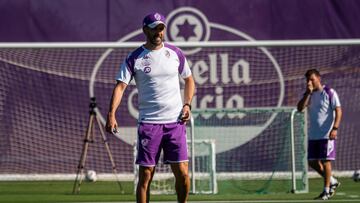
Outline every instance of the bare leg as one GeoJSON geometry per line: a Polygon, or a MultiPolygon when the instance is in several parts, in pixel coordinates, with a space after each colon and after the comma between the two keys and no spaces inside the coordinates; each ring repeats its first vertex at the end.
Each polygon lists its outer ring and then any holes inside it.
{"type": "Polygon", "coordinates": [[[188,172],[188,162],[183,162],[179,163],[175,163],[171,164],[171,168],[175,176],[175,180],[176,180],[175,186],[177,194],[177,198],[179,203],[186,203],[187,200],[189,195],[190,187],[190,180],[188,172]]]}
{"type": "Polygon", "coordinates": [[[317,171],[324,179],[324,187],[330,187],[330,179],[332,175],[331,162],[332,161],[327,160],[323,161],[315,160],[310,160],[309,163],[310,167],[317,171]]]}
{"type": "Polygon", "coordinates": [[[330,178],[332,174],[332,172],[331,161],[329,160],[325,160],[327,161],[323,161],[322,163],[324,167],[324,186],[326,187],[330,187],[330,178]]]}
{"type": "Polygon", "coordinates": [[[316,172],[317,170],[317,173],[323,177],[324,177],[324,167],[321,161],[319,160],[309,160],[309,162],[308,162],[311,168],[313,168],[316,172]]]}
{"type": "Polygon", "coordinates": [[[149,203],[150,197],[150,185],[155,171],[155,167],[149,167],[139,166],[139,180],[137,186],[136,195],[137,203],[149,203]]]}

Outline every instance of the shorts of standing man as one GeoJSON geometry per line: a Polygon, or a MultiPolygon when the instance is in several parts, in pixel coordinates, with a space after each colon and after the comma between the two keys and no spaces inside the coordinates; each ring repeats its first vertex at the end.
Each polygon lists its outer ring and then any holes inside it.
{"type": "Polygon", "coordinates": [[[154,167],[158,162],[162,148],[164,154],[163,158],[163,162],[166,164],[185,162],[189,161],[188,160],[187,145],[186,128],[186,124],[182,122],[175,122],[177,123],[161,124],[139,123],[138,128],[137,152],[136,163],[142,166],[149,167],[154,167]]]}
{"type": "Polygon", "coordinates": [[[335,144],[335,140],[323,139],[319,140],[309,140],[308,145],[308,160],[335,160],[336,155],[335,144]]]}

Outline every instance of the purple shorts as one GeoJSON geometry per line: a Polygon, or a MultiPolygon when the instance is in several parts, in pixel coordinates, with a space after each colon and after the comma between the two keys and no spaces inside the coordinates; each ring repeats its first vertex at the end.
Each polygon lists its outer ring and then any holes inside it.
{"type": "Polygon", "coordinates": [[[335,140],[321,139],[323,140],[309,140],[308,145],[308,160],[335,160],[336,155],[335,144],[335,140]]]}
{"type": "Polygon", "coordinates": [[[155,166],[158,162],[162,149],[163,151],[163,158],[165,164],[184,162],[188,161],[187,145],[186,128],[186,123],[178,123],[160,124],[140,123],[138,126],[137,154],[136,163],[142,166],[147,166],[151,167],[155,166]]]}

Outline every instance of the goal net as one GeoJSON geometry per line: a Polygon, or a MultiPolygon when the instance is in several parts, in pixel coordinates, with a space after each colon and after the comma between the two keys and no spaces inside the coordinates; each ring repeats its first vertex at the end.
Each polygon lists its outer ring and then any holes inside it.
{"type": "MultiPolygon", "coordinates": [[[[294,107],[303,94],[305,86],[304,73],[311,68],[317,68],[322,75],[322,82],[334,88],[338,92],[345,116],[338,134],[346,135],[346,139],[341,135],[337,141],[337,159],[334,163],[333,168],[336,174],[351,175],[354,169],[360,168],[360,163],[350,157],[359,157],[357,129],[359,125],[357,111],[360,107],[360,47],[358,42],[342,44],[310,42],[315,44],[284,42],[282,47],[275,43],[262,44],[258,42],[237,42],[228,42],[174,43],[182,48],[188,60],[196,85],[196,94],[193,99],[195,140],[215,140],[216,150],[216,174],[219,193],[227,188],[242,188],[244,193],[257,191],[270,192],[274,191],[271,187],[283,173],[288,180],[290,150],[289,121],[291,113],[281,108],[288,106],[294,107]],[[243,181],[252,179],[265,182],[248,191],[249,183],[243,181]],[[264,108],[279,109],[284,112],[269,113],[256,112],[264,108]],[[255,112],[232,112],[231,109],[242,110],[251,109],[255,112]],[[236,179],[244,180],[237,183],[236,179]]],[[[0,44],[0,180],[74,180],[88,123],[90,98],[95,96],[98,105],[97,112],[103,123],[115,82],[114,78],[124,58],[141,43],[134,43],[80,44],[0,44]]],[[[137,90],[133,82],[127,88],[117,115],[121,137],[106,134],[121,180],[134,182],[133,143],[137,135],[137,90]]],[[[98,129],[94,128],[95,141],[90,144],[85,169],[96,170],[100,181],[112,176],[112,167],[101,139],[98,129]]],[[[300,150],[302,136],[298,135],[300,128],[295,128],[295,148],[296,188],[300,191],[301,155],[300,150]]],[[[291,177],[288,188],[281,187],[278,191],[285,192],[292,188],[291,177]]]]}
{"type": "Polygon", "coordinates": [[[220,188],[229,186],[248,193],[271,193],[283,191],[294,192],[308,192],[308,187],[306,145],[307,141],[306,136],[306,119],[304,114],[291,107],[272,108],[268,108],[220,109],[194,110],[193,114],[195,118],[194,127],[194,136],[198,139],[214,139],[216,144],[216,166],[218,184],[220,188]]]}

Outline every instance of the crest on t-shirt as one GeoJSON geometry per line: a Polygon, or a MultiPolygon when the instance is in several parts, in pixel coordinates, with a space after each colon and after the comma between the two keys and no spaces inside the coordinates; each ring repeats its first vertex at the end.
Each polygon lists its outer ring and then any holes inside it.
{"type": "Polygon", "coordinates": [[[165,52],[165,55],[168,59],[170,57],[170,53],[167,49],[165,52]]]}
{"type": "Polygon", "coordinates": [[[151,71],[151,67],[148,67],[148,66],[144,68],[144,73],[150,73],[151,71]]]}

